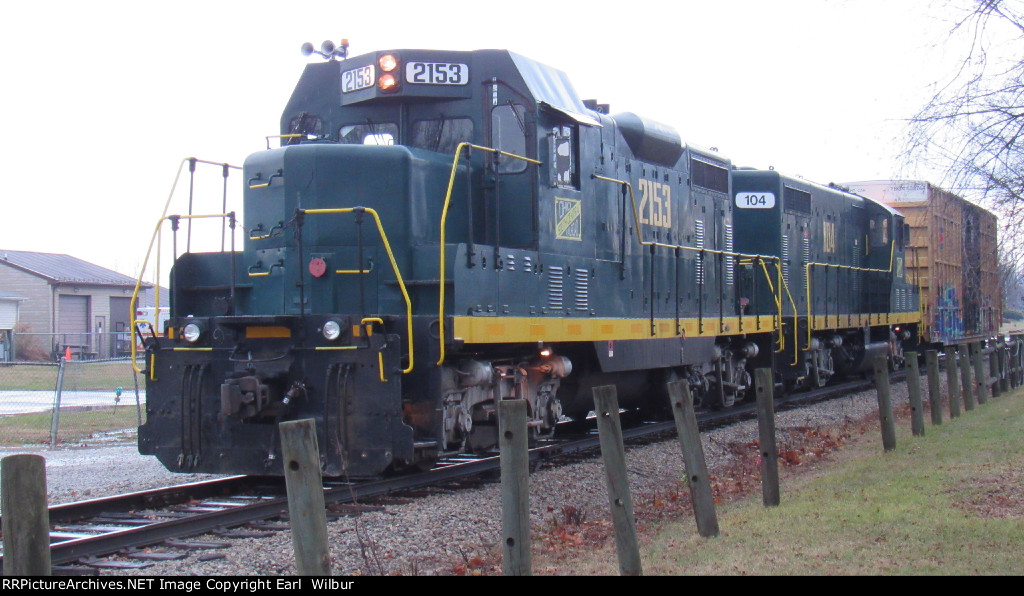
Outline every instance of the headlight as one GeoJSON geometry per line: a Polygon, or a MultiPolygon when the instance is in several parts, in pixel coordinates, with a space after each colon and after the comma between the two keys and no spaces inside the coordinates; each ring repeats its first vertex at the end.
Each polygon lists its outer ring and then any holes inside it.
{"type": "Polygon", "coordinates": [[[202,329],[197,323],[190,323],[185,325],[182,331],[182,336],[188,343],[195,343],[199,339],[202,334],[202,329]]]}
{"type": "Polygon", "coordinates": [[[399,86],[398,79],[393,74],[389,73],[387,74],[383,74],[378,80],[378,86],[381,91],[386,92],[394,92],[398,90],[399,86]]]}
{"type": "Polygon", "coordinates": [[[383,72],[393,72],[398,66],[398,59],[392,54],[383,54],[378,60],[378,64],[383,72]]]}
{"type": "Polygon", "coordinates": [[[341,326],[337,321],[329,320],[323,325],[322,332],[325,339],[332,341],[336,340],[341,334],[341,326]]]}

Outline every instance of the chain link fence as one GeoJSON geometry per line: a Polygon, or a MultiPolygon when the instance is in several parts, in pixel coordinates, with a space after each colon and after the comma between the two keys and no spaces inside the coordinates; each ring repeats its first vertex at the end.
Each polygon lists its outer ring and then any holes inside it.
{"type": "MultiPolygon", "coordinates": [[[[98,360],[126,358],[131,356],[132,341],[140,342],[138,337],[133,338],[129,331],[66,333],[40,333],[15,330],[5,337],[0,337],[0,362],[57,362],[62,356],[70,360],[98,360]]],[[[142,346],[136,343],[140,351],[142,346]]]]}
{"type": "Polygon", "coordinates": [[[129,358],[81,360],[66,360],[61,356],[54,362],[13,362],[0,364],[0,446],[79,444],[134,439],[138,426],[144,422],[145,387],[143,378],[137,374],[129,358]]]}

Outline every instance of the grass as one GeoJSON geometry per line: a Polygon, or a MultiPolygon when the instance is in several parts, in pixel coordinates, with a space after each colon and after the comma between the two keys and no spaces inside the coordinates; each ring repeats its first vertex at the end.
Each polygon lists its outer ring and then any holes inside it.
{"type": "MultiPolygon", "coordinates": [[[[135,429],[138,425],[138,418],[134,401],[116,406],[86,409],[82,408],[70,408],[62,409],[58,421],[58,443],[81,443],[100,434],[126,429],[135,429]]],[[[0,445],[15,446],[29,444],[48,444],[50,440],[52,420],[51,411],[38,413],[0,417],[0,445]]]]}
{"type": "MultiPolygon", "coordinates": [[[[61,408],[57,436],[59,442],[78,443],[87,440],[95,434],[136,427],[138,423],[134,401],[135,375],[129,360],[94,362],[73,361],[65,364],[62,389],[66,391],[96,391],[113,392],[118,387],[123,387],[121,404],[114,406],[90,409],[71,407],[61,408]]],[[[49,444],[52,415],[49,410],[41,413],[23,414],[0,417],[0,445],[49,444]]],[[[57,383],[58,365],[13,364],[0,366],[0,391],[54,391],[57,383]]],[[[145,382],[140,376],[140,389],[145,382]]]]}
{"type": "MultiPolygon", "coordinates": [[[[134,389],[133,370],[130,360],[90,362],[73,361],[65,365],[64,389],[87,390],[109,390],[119,386],[134,389]]],[[[54,391],[59,367],[55,364],[45,365],[27,364],[0,365],[0,390],[39,390],[54,391]]]]}
{"type": "MultiPolygon", "coordinates": [[[[909,423],[900,422],[895,452],[883,453],[877,424],[822,464],[809,471],[798,466],[783,469],[780,507],[763,508],[759,491],[718,507],[719,537],[704,540],[697,535],[692,517],[683,516],[669,523],[643,529],[640,543],[645,575],[1020,575],[1024,570],[1020,554],[1024,545],[1024,391],[996,398],[940,426],[928,426],[924,437],[910,437],[909,423]]],[[[572,575],[618,574],[613,548],[606,545],[592,555],[572,560],[572,575]]],[[[535,570],[546,563],[534,560],[535,570]]]]}

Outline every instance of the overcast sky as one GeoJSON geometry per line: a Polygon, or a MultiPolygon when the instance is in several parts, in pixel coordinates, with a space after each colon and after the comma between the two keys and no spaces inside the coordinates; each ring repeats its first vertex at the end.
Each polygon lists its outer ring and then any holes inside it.
{"type": "MultiPolygon", "coordinates": [[[[949,74],[955,51],[942,43],[953,14],[930,0],[735,0],[656,2],[481,1],[299,2],[230,1],[96,2],[19,2],[6,4],[0,32],[0,77],[6,124],[2,146],[3,179],[0,183],[0,249],[66,253],[133,276],[137,273],[181,160],[189,156],[241,165],[247,155],[266,148],[265,136],[277,134],[280,115],[306,61],[299,50],[302,43],[349,38],[353,55],[389,48],[508,49],[566,72],[580,96],[611,104],[612,113],[628,111],[673,126],[686,142],[717,149],[737,165],[774,168],[821,183],[890,178],[901,173],[898,140],[905,120],[930,97],[929,84],[949,74]]],[[[212,169],[203,187],[201,212],[220,210],[220,171],[212,169]]],[[[173,212],[186,212],[187,182],[179,190],[173,212]]],[[[229,195],[240,200],[241,179],[233,177],[229,195]]],[[[210,231],[219,247],[220,229],[210,231]]]]}

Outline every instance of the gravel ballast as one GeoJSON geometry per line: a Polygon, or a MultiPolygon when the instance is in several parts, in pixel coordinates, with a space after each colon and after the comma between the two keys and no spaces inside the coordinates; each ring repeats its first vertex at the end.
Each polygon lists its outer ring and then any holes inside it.
{"type": "MultiPolygon", "coordinates": [[[[418,493],[415,497],[390,497],[372,502],[375,506],[356,516],[334,519],[327,523],[333,575],[433,575],[463,572],[471,562],[498,561],[498,568],[478,566],[478,572],[500,573],[501,496],[498,482],[477,482],[461,488],[444,487],[418,493]]],[[[5,450],[0,455],[36,452],[47,459],[47,490],[51,505],[211,478],[207,475],[170,473],[152,457],[139,455],[133,442],[115,445],[5,450]]],[[[100,569],[100,575],[205,576],[230,575],[290,575],[296,573],[290,532],[285,530],[260,538],[231,539],[232,547],[219,551],[192,551],[181,560],[158,562],[142,569],[100,569]]],[[[535,534],[562,518],[568,508],[595,522],[610,517],[603,463],[595,451],[595,456],[564,465],[548,465],[530,474],[531,523],[535,534]]],[[[673,439],[627,448],[627,467],[635,510],[644,497],[666,491],[686,491],[683,462],[678,442],[673,439]]],[[[781,437],[791,429],[829,429],[872,417],[877,426],[877,398],[872,390],[776,414],[777,437],[781,437]]],[[[701,433],[710,477],[728,470],[732,460],[739,457],[736,446],[752,446],[757,438],[757,421],[749,420],[701,433]]],[[[906,407],[907,393],[905,383],[892,386],[893,408],[906,407]]],[[[922,387],[927,388],[927,379],[922,376],[922,387]]]]}

